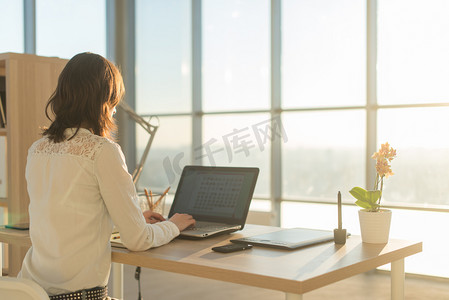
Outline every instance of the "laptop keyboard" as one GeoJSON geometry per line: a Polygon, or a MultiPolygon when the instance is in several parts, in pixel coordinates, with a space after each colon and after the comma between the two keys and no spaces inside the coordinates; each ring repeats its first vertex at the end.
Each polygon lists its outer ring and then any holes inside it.
{"type": "Polygon", "coordinates": [[[228,227],[230,225],[222,223],[207,222],[201,221],[197,221],[194,227],[190,227],[187,229],[192,230],[205,230],[203,229],[212,230],[216,230],[220,229],[224,227],[228,227]]]}

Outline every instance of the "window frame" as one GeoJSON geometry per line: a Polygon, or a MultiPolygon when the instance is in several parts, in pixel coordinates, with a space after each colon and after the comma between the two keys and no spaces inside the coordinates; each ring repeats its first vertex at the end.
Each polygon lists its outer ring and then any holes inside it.
{"type": "MultiPolygon", "coordinates": [[[[377,150],[377,112],[381,109],[441,107],[448,107],[449,103],[400,104],[396,105],[378,105],[377,100],[377,74],[376,70],[377,60],[377,0],[366,0],[366,34],[366,81],[366,104],[361,106],[337,107],[314,107],[281,109],[281,54],[282,44],[281,37],[282,5],[281,0],[270,0],[270,30],[271,96],[270,109],[258,110],[203,112],[202,107],[202,80],[201,76],[202,60],[202,0],[191,0],[191,9],[192,31],[191,41],[192,53],[192,107],[190,113],[158,114],[158,116],[190,116],[192,120],[192,129],[191,162],[200,165],[201,161],[196,160],[193,154],[195,148],[201,147],[203,140],[203,116],[209,115],[234,114],[269,113],[272,118],[277,118],[285,112],[315,111],[326,110],[334,111],[339,110],[365,110],[367,118],[366,123],[366,186],[374,181],[375,167],[370,160],[371,154],[377,150]]],[[[124,77],[127,82],[127,101],[134,108],[136,102],[134,73],[130,70],[135,70],[135,38],[133,33],[131,40],[133,47],[129,49],[129,43],[120,42],[123,38],[117,28],[119,24],[126,24],[128,34],[135,29],[135,13],[130,13],[135,7],[135,0],[127,1],[126,11],[122,12],[116,7],[118,3],[106,1],[107,39],[107,57],[119,64],[124,64],[128,66],[123,72],[124,77]]],[[[286,201],[321,204],[334,204],[334,199],[323,199],[319,201],[311,199],[299,198],[293,199],[282,197],[282,139],[276,139],[271,144],[270,165],[271,169],[270,180],[270,196],[267,200],[271,202],[271,213],[274,217],[273,224],[279,226],[281,218],[281,202],[286,201]]],[[[24,0],[24,53],[36,54],[36,22],[35,18],[36,0],[24,0]]],[[[130,169],[135,165],[135,159],[136,145],[135,138],[130,138],[121,141],[130,169]]],[[[384,207],[389,208],[440,212],[449,212],[449,207],[422,207],[418,205],[397,205],[391,204],[384,207]]],[[[123,119],[118,120],[119,127],[126,127],[126,135],[135,136],[135,125],[123,119]]],[[[348,206],[354,203],[343,203],[348,206]]]]}
{"type": "MultiPolygon", "coordinates": [[[[269,109],[229,111],[213,111],[203,112],[202,107],[202,81],[201,77],[202,57],[202,35],[201,31],[202,19],[202,0],[192,0],[192,113],[158,114],[158,116],[192,116],[192,154],[191,161],[196,164],[202,164],[193,157],[194,149],[200,147],[204,141],[202,139],[203,117],[213,115],[238,114],[269,113],[272,119],[281,116],[285,112],[355,110],[364,110],[366,114],[366,151],[365,155],[366,173],[366,187],[373,183],[376,172],[375,167],[371,162],[371,156],[377,149],[377,112],[381,109],[410,108],[419,107],[436,107],[449,106],[449,103],[417,104],[378,105],[377,100],[377,23],[378,19],[377,12],[377,0],[366,0],[367,21],[366,26],[366,104],[358,106],[290,108],[283,109],[281,105],[281,54],[282,44],[281,37],[282,5],[281,0],[271,0],[270,14],[271,22],[270,34],[271,66],[271,98],[269,109]]],[[[282,139],[275,139],[271,144],[270,165],[271,169],[270,180],[270,198],[262,199],[271,201],[272,224],[279,227],[281,223],[281,202],[286,201],[320,204],[334,204],[334,199],[325,199],[319,200],[303,198],[286,198],[282,196],[282,139]]],[[[396,205],[392,204],[383,206],[388,208],[444,212],[449,212],[449,208],[441,207],[423,207],[411,205],[396,205]]],[[[344,205],[355,205],[352,203],[344,203],[344,205]]]]}

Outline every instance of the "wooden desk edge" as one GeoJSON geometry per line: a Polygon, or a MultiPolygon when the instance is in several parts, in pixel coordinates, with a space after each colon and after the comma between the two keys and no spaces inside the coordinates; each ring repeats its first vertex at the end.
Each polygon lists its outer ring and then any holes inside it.
{"type": "MultiPolygon", "coordinates": [[[[141,255],[131,255],[135,252],[126,252],[121,248],[113,248],[112,255],[112,261],[115,263],[119,263],[144,267],[157,270],[181,274],[216,280],[233,283],[269,289],[281,291],[285,291],[285,279],[261,275],[256,275],[244,272],[194,264],[190,263],[160,259],[152,257],[146,257],[143,261],[141,255]]],[[[294,281],[297,287],[292,292],[298,293],[298,282],[294,281]]],[[[300,287],[302,285],[299,281],[300,287]]]]}
{"type": "MultiPolygon", "coordinates": [[[[328,285],[353,276],[372,270],[376,268],[410,256],[422,252],[422,242],[412,242],[413,244],[403,248],[390,252],[369,261],[362,261],[356,264],[342,268],[338,270],[329,272],[320,276],[315,277],[305,281],[304,282],[301,293],[305,293],[328,285]]],[[[293,284],[289,287],[294,289],[287,292],[298,293],[293,284]]]]}
{"type": "Polygon", "coordinates": [[[370,270],[375,268],[409,256],[413,255],[422,251],[422,242],[413,243],[401,249],[395,250],[375,258],[367,261],[361,261],[355,264],[336,270],[302,281],[289,279],[285,279],[250,273],[207,266],[198,265],[184,262],[166,260],[153,257],[143,257],[137,253],[135,254],[124,249],[116,249],[112,251],[112,262],[144,267],[164,271],[218,280],[223,281],[285,292],[287,293],[302,294],[370,270]]]}
{"type": "MultiPolygon", "coordinates": [[[[172,261],[155,257],[143,257],[136,252],[131,252],[127,250],[118,248],[112,248],[111,258],[112,262],[144,267],[165,271],[235,283],[281,291],[289,293],[302,294],[307,292],[367,271],[403,258],[413,255],[422,251],[422,242],[409,242],[410,244],[397,250],[393,250],[387,253],[367,261],[361,261],[355,264],[348,266],[302,281],[288,279],[284,279],[244,272],[194,264],[185,262],[172,261]]],[[[31,247],[31,241],[29,237],[29,231],[22,231],[2,228],[0,231],[0,242],[5,243],[23,246],[31,247]]]]}

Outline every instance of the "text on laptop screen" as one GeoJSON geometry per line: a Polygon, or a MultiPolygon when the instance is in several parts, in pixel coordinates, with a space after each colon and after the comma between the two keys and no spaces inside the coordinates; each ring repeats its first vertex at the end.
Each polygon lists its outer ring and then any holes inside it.
{"type": "Polygon", "coordinates": [[[179,186],[176,194],[177,200],[174,209],[175,211],[182,212],[194,215],[203,215],[232,218],[241,218],[245,212],[248,198],[252,192],[252,184],[255,175],[254,172],[236,172],[228,171],[220,172],[216,170],[194,170],[188,170],[179,186]]]}

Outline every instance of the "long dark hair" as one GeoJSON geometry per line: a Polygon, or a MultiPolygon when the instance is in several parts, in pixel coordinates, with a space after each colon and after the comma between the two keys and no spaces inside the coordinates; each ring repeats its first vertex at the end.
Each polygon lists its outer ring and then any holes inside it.
{"type": "Polygon", "coordinates": [[[48,101],[45,112],[47,117],[52,123],[49,128],[43,130],[43,134],[55,143],[65,140],[64,131],[68,128],[77,128],[76,132],[71,138],[76,134],[82,125],[87,126],[94,134],[112,139],[116,128],[112,114],[112,110],[118,105],[124,94],[125,90],[122,77],[117,67],[111,62],[100,55],[86,52],[75,55],[67,64],[64,68],[59,77],[56,89],[48,101]],[[56,118],[53,121],[49,115],[49,108],[56,118]]]}

